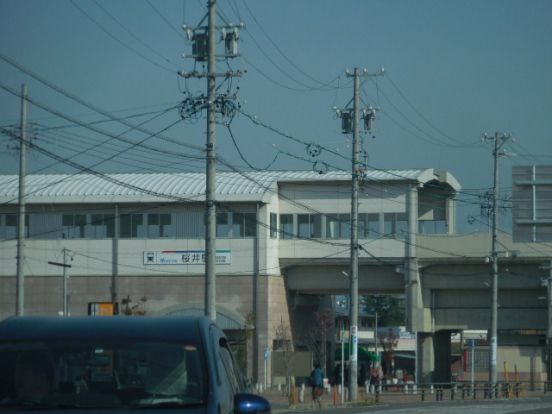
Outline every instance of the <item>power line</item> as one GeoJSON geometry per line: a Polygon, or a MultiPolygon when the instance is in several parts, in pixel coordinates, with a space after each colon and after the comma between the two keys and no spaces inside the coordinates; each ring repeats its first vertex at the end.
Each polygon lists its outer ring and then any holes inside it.
{"type": "MultiPolygon", "coordinates": [[[[120,184],[121,182],[117,180],[114,181],[104,174],[93,170],[92,168],[117,156],[117,153],[109,157],[98,162],[90,167],[86,167],[71,160],[72,157],[68,158],[62,157],[31,142],[28,146],[47,156],[65,164],[69,165],[78,170],[96,175],[105,179],[116,184],[120,184]]],[[[156,133],[142,139],[141,141],[132,143],[131,148],[138,145],[142,145],[147,140],[169,129],[181,121],[180,119],[177,120],[156,133]]],[[[1,132],[18,139],[16,135],[2,128],[1,127],[1,132]]],[[[31,99],[28,99],[29,102],[35,104],[31,99]]],[[[114,136],[112,137],[117,139],[121,137],[114,136]]],[[[133,185],[133,189],[137,189],[137,187],[133,185]]],[[[5,88],[0,83],[0,87],[5,88]]],[[[63,180],[55,183],[62,182],[63,180]]],[[[25,194],[29,196],[29,193],[25,194]]],[[[9,201],[3,204],[9,203],[9,201]]],[[[39,191],[39,189],[34,191],[39,191]]]]}
{"type": "MultiPolygon", "coordinates": [[[[150,0],[146,0],[147,3],[154,11],[167,25],[169,27],[181,38],[185,38],[185,35],[180,31],[176,28],[173,25],[156,7],[152,4],[150,0]]],[[[183,6],[184,8],[185,1],[183,1],[183,6]]]]}
{"type": "Polygon", "coordinates": [[[98,8],[99,8],[107,15],[128,34],[143,46],[166,62],[178,68],[178,64],[177,64],[159,53],[159,52],[150,46],[141,39],[130,30],[118,19],[98,2],[97,0],[92,0],[98,8]]]}
{"type": "MultiPolygon", "coordinates": [[[[36,74],[4,55],[0,54],[0,58],[20,70],[44,84],[71,99],[117,122],[123,123],[125,125],[135,128],[143,133],[151,134],[151,132],[143,128],[136,128],[136,126],[124,120],[116,118],[102,110],[67,92],[36,74]]],[[[160,136],[160,139],[200,151],[202,151],[202,148],[179,142],[166,137],[160,136]]],[[[309,144],[305,142],[288,135],[287,137],[304,144],[309,144]]],[[[396,175],[401,178],[405,179],[406,178],[388,171],[374,168],[376,170],[387,172],[393,175],[396,175]]],[[[228,163],[223,161],[223,164],[229,166],[231,170],[236,170],[228,163]]],[[[343,158],[348,159],[342,155],[334,152],[337,155],[343,158]]],[[[275,132],[282,134],[279,130],[275,129],[275,132]]],[[[163,152],[156,148],[154,148],[155,151],[163,152]]],[[[253,117],[249,119],[253,121],[253,117]]],[[[284,134],[285,137],[288,134],[284,134]]]]}
{"type": "MultiPolygon", "coordinates": [[[[122,118],[117,118],[105,111],[67,91],[47,80],[36,73],[26,68],[9,57],[1,53],[0,54],[0,59],[11,65],[31,77],[50,88],[70,99],[115,122],[119,122],[128,127],[135,129],[140,132],[147,135],[151,135],[152,132],[142,127],[138,127],[122,118]]],[[[46,110],[71,122],[75,122],[84,126],[73,118],[66,115],[61,116],[58,111],[46,110]]],[[[186,147],[186,148],[202,152],[204,150],[202,147],[189,144],[180,143],[178,144],[186,147]]],[[[160,149],[154,149],[157,151],[162,152],[160,149]]],[[[17,93],[16,96],[20,96],[17,93]]],[[[108,136],[112,136],[109,133],[108,136]]]]}
{"type": "MultiPolygon", "coordinates": [[[[98,147],[108,143],[115,139],[134,145],[134,142],[121,138],[121,136],[133,130],[135,128],[131,128],[117,135],[109,135],[109,139],[105,140],[82,151],[75,154],[70,158],[83,154],[98,147]]],[[[155,116],[137,125],[138,127],[152,121],[160,116],[165,114],[175,108],[169,108],[159,112],[155,112],[155,116]]],[[[32,173],[36,173],[47,169],[57,165],[57,161],[52,164],[47,165],[35,171],[32,173]]],[[[91,125],[93,125],[98,122],[91,122],[93,123],[84,124],[80,125],[86,128],[91,125]]],[[[52,128],[42,128],[41,131],[47,131],[58,128],[54,127],[52,128]]],[[[31,99],[26,99],[30,102],[33,103],[31,99]]],[[[74,122],[71,126],[76,126],[74,122]]]]}
{"type": "MultiPolygon", "coordinates": [[[[313,144],[306,141],[307,140],[300,139],[294,136],[284,132],[258,119],[258,117],[248,113],[241,109],[238,111],[245,116],[256,125],[260,126],[296,143],[304,145],[310,145],[313,144]]],[[[376,171],[380,171],[402,179],[408,179],[408,178],[392,171],[387,169],[381,169],[367,164],[367,166],[376,171]]],[[[350,162],[351,161],[350,157],[343,155],[324,146],[320,146],[321,149],[350,162]]],[[[472,194],[462,191],[458,191],[458,194],[465,195],[472,197],[477,197],[477,195],[472,194]]],[[[345,170],[326,163],[328,165],[341,171],[345,171],[345,170]]],[[[292,155],[295,158],[305,160],[300,157],[292,155]]],[[[431,183],[426,185],[431,186],[431,183]]],[[[460,198],[459,201],[463,201],[460,198]]]]}
{"type": "Polygon", "coordinates": [[[433,129],[438,133],[443,136],[450,140],[462,145],[469,145],[464,143],[460,140],[456,138],[452,137],[442,130],[434,125],[431,121],[420,112],[412,103],[401,90],[398,86],[393,80],[389,73],[386,73],[386,77],[395,89],[403,99],[413,110],[417,115],[421,118],[433,129]]]}
{"type": "Polygon", "coordinates": [[[278,52],[290,65],[307,78],[311,80],[320,85],[324,88],[334,83],[341,76],[337,76],[337,77],[328,82],[322,82],[315,78],[295,64],[282,50],[278,45],[270,36],[259,21],[251,10],[246,1],[243,1],[244,6],[264,35],[278,52]]]}
{"type": "MultiPolygon", "coordinates": [[[[452,144],[443,141],[435,137],[431,134],[421,128],[416,124],[400,109],[395,105],[387,95],[380,89],[381,96],[384,98],[399,115],[422,135],[409,131],[405,128],[397,121],[392,117],[391,117],[387,111],[382,110],[383,113],[392,121],[404,130],[410,133],[418,138],[431,144],[439,146],[443,146],[455,148],[462,148],[473,147],[473,144],[469,145],[465,144],[461,145],[456,144],[452,144]]],[[[368,95],[363,87],[363,94],[368,97],[368,95]]]]}
{"type": "MultiPolygon", "coordinates": [[[[144,116],[149,115],[163,114],[167,112],[167,108],[157,111],[151,111],[134,114],[123,117],[120,119],[130,119],[139,118],[144,116]]],[[[44,125],[37,130],[39,131],[47,131],[63,129],[74,127],[77,125],[71,123],[69,124],[49,126],[44,125]]],[[[102,119],[89,122],[85,125],[94,125],[112,122],[114,122],[110,119],[102,119]]],[[[169,108],[169,110],[176,109],[179,105],[174,105],[169,108]]]]}
{"type": "Polygon", "coordinates": [[[174,74],[175,72],[174,70],[159,64],[153,60],[147,57],[137,50],[123,42],[111,33],[104,27],[88,14],[84,9],[77,5],[74,0],[70,0],[71,4],[76,8],[83,14],[95,25],[103,32],[113,40],[128,50],[155,66],[159,68],[174,74]]]}
{"type": "MultiPolygon", "coordinates": [[[[154,108],[165,107],[168,105],[177,105],[180,103],[171,102],[156,104],[148,105],[143,105],[122,109],[111,110],[112,114],[146,109],[147,108],[154,108]]],[[[34,121],[44,121],[58,118],[55,116],[45,116],[43,117],[33,117],[34,121]]],[[[96,112],[88,112],[86,113],[74,114],[71,116],[80,117],[85,117],[92,116],[96,114],[96,112]]],[[[143,115],[150,114],[145,112],[141,114],[134,114],[125,116],[120,118],[126,119],[143,115]]],[[[11,123],[18,122],[18,120],[5,120],[0,122],[11,123]]],[[[152,115],[155,111],[151,111],[152,115]]]]}

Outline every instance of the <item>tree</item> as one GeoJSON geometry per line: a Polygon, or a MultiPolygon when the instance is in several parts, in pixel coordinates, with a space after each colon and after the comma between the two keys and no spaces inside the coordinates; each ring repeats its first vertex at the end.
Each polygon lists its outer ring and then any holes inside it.
{"type": "Polygon", "coordinates": [[[382,348],[382,359],[385,364],[385,377],[393,375],[393,361],[394,351],[398,344],[399,337],[394,334],[393,330],[389,327],[387,334],[379,336],[379,341],[382,348]]]}
{"type": "Polygon", "coordinates": [[[313,353],[313,357],[315,361],[319,362],[322,367],[324,367],[324,371],[328,376],[327,361],[327,334],[328,330],[333,324],[332,315],[330,311],[322,311],[320,312],[315,312],[313,324],[310,329],[306,331],[304,340],[309,350],[313,353]]]}
{"type": "Polygon", "coordinates": [[[405,316],[405,302],[403,296],[377,295],[366,296],[365,307],[365,311],[370,314],[375,314],[377,311],[378,317],[378,325],[390,327],[393,326],[404,326],[406,321],[405,316]]]}
{"type": "Polygon", "coordinates": [[[281,318],[280,324],[276,326],[274,336],[273,351],[278,352],[284,352],[284,369],[286,373],[286,385],[288,397],[291,404],[295,404],[295,378],[289,374],[290,368],[290,358],[289,356],[292,350],[291,336],[289,326],[283,323],[283,318],[281,318]]]}

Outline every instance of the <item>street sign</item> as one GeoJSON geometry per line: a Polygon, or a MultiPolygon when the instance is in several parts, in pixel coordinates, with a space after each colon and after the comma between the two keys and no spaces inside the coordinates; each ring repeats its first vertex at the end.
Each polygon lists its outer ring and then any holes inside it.
{"type": "Polygon", "coordinates": [[[356,362],[358,359],[358,328],[356,325],[352,325],[351,328],[351,345],[352,347],[350,359],[351,362],[356,362]]]}

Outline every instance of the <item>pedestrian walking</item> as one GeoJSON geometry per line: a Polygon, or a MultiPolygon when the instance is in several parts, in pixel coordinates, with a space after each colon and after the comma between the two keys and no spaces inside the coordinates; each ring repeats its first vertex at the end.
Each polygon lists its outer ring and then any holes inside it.
{"type": "Polygon", "coordinates": [[[323,380],[324,378],[324,374],[318,362],[314,363],[314,368],[310,375],[310,379],[312,390],[313,408],[316,404],[320,410],[322,409],[321,398],[323,394],[324,388],[323,380]]]}

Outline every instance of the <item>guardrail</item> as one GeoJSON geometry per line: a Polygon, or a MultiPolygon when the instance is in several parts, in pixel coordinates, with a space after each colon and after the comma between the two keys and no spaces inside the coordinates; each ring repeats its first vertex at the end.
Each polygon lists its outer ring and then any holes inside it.
{"type": "Polygon", "coordinates": [[[524,398],[529,395],[533,396],[541,394],[545,395],[552,392],[552,381],[512,381],[510,382],[499,382],[493,386],[489,383],[483,382],[462,382],[440,383],[408,384],[402,384],[382,385],[377,387],[367,388],[366,398],[372,397],[376,401],[380,401],[388,396],[392,396],[395,398],[402,395],[411,397],[408,400],[413,401],[413,396],[417,396],[422,401],[462,400],[473,399],[494,399],[498,398],[507,399],[513,399],[524,398]]]}
{"type": "MultiPolygon", "coordinates": [[[[493,387],[488,382],[464,382],[409,384],[389,384],[374,386],[367,385],[358,387],[358,398],[355,403],[365,404],[431,402],[437,401],[507,399],[519,399],[550,394],[552,397],[552,382],[520,381],[513,382],[499,382],[493,387]]],[[[270,388],[264,392],[273,396],[278,395],[280,399],[288,401],[291,408],[304,404],[308,406],[312,405],[311,388],[305,385],[289,388],[270,388]]],[[[344,405],[349,406],[347,387],[343,389],[339,386],[328,386],[320,402],[325,407],[336,407],[344,405]]]]}

